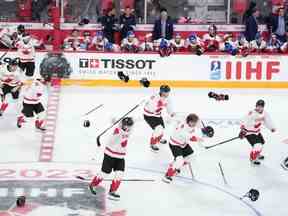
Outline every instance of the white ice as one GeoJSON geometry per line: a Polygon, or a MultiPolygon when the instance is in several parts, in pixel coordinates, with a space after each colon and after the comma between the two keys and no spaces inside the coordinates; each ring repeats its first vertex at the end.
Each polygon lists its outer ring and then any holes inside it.
{"type": "MultiPolygon", "coordinates": [[[[287,122],[288,92],[284,90],[256,90],[252,89],[244,90],[215,90],[215,92],[229,94],[231,100],[218,102],[208,98],[207,94],[211,89],[173,89],[171,93],[174,109],[178,114],[176,120],[165,117],[167,126],[165,136],[169,138],[169,133],[178,120],[182,118],[188,113],[197,113],[209,124],[215,128],[215,138],[205,140],[207,146],[238,135],[239,129],[238,120],[254,107],[255,102],[259,99],[263,99],[267,102],[266,110],[270,113],[278,131],[274,134],[267,130],[262,130],[266,140],[264,151],[266,158],[262,165],[258,167],[251,166],[248,158],[250,148],[246,140],[237,140],[209,150],[204,150],[196,144],[192,147],[195,151],[192,166],[196,181],[193,181],[187,167],[184,167],[179,177],[171,184],[162,183],[161,179],[172,157],[168,145],[161,145],[161,151],[157,154],[151,152],[148,145],[151,131],[142,118],[142,108],[137,109],[132,115],[136,120],[136,124],[129,145],[126,163],[127,168],[125,178],[137,178],[154,179],[156,182],[123,182],[120,187],[121,202],[108,201],[108,210],[126,210],[129,216],[165,215],[234,216],[262,215],[269,216],[287,216],[286,197],[288,193],[288,172],[283,170],[280,166],[281,160],[288,155],[288,146],[282,142],[287,136],[287,122]],[[252,202],[246,199],[242,201],[237,198],[246,193],[251,187],[260,190],[260,197],[258,201],[252,202]],[[218,165],[219,161],[222,164],[228,185],[224,185],[218,165]]],[[[101,138],[103,145],[100,149],[96,145],[96,136],[110,125],[113,120],[119,118],[135,105],[157,91],[157,89],[119,88],[92,88],[74,87],[62,87],[59,114],[57,124],[53,161],[45,166],[58,166],[100,169],[106,137],[101,138]],[[104,103],[104,107],[86,117],[82,116],[96,105],[104,103]],[[83,119],[89,119],[92,124],[90,128],[83,128],[83,119]]],[[[1,164],[23,162],[39,165],[38,161],[41,135],[33,130],[31,125],[19,130],[15,126],[15,112],[10,109],[0,121],[0,141],[2,148],[0,155],[1,164]]],[[[109,187],[108,182],[105,187],[109,187]]]]}

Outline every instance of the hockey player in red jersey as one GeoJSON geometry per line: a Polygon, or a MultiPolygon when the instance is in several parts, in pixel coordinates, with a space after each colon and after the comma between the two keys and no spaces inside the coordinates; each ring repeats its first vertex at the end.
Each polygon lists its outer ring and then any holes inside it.
{"type": "Polygon", "coordinates": [[[2,74],[0,71],[0,95],[1,97],[0,116],[2,116],[4,112],[7,108],[8,106],[8,102],[6,96],[11,93],[13,99],[16,100],[19,98],[20,90],[23,84],[21,77],[20,69],[18,66],[18,62],[15,60],[11,60],[8,65],[2,65],[3,69],[2,74]]]}
{"type": "Polygon", "coordinates": [[[261,129],[262,125],[265,125],[271,132],[275,132],[276,130],[274,126],[270,116],[264,109],[265,104],[264,100],[258,100],[256,104],[256,108],[248,113],[243,120],[241,126],[241,130],[239,136],[241,139],[246,138],[252,147],[251,151],[250,152],[250,160],[253,164],[257,165],[261,164],[259,160],[263,160],[265,156],[261,155],[261,154],[265,141],[261,133],[261,129]]]}
{"type": "Polygon", "coordinates": [[[120,185],[123,174],[125,170],[125,159],[128,141],[134,121],[131,117],[124,117],[120,123],[114,130],[112,135],[105,148],[103,161],[101,171],[99,174],[94,177],[89,185],[91,192],[96,195],[96,189],[107,175],[109,175],[113,170],[114,174],[114,177],[110,187],[109,194],[109,199],[115,200],[119,200],[120,196],[117,192],[120,185]]]}
{"type": "Polygon", "coordinates": [[[174,118],[175,114],[172,109],[171,103],[169,99],[169,95],[171,90],[169,86],[167,85],[162,85],[158,94],[151,96],[144,106],[144,119],[151,128],[152,128],[153,132],[150,140],[150,144],[152,151],[156,152],[160,150],[159,149],[158,145],[163,137],[164,128],[165,128],[164,122],[161,114],[164,108],[165,110],[165,107],[167,111],[170,116],[174,118]]]}
{"type": "Polygon", "coordinates": [[[25,118],[30,118],[34,117],[34,114],[36,114],[35,127],[40,130],[45,130],[44,122],[45,114],[45,110],[43,105],[41,101],[41,97],[42,97],[44,93],[44,89],[46,82],[41,78],[36,78],[24,93],[23,103],[23,107],[21,113],[21,114],[17,119],[17,127],[20,128],[22,127],[24,122],[25,122],[25,118]]]}
{"type": "Polygon", "coordinates": [[[164,182],[169,183],[172,181],[174,176],[179,172],[182,167],[188,163],[190,163],[191,157],[194,151],[191,147],[191,143],[196,142],[201,142],[204,140],[200,137],[201,135],[201,130],[199,124],[199,117],[195,114],[189,114],[186,118],[184,122],[180,122],[174,130],[170,138],[169,145],[174,158],[174,161],[170,164],[166,173],[163,179],[164,182]]]}

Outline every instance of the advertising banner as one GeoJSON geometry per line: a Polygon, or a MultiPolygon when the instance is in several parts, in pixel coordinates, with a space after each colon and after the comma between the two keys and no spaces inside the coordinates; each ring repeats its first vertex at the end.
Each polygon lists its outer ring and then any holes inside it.
{"type": "MultiPolygon", "coordinates": [[[[50,54],[46,52],[37,52],[36,57],[36,70],[42,73],[62,73],[64,78],[87,80],[118,80],[117,73],[121,71],[129,75],[131,80],[138,80],[145,77],[151,80],[183,81],[211,81],[215,82],[219,81],[223,82],[236,81],[245,82],[256,81],[279,81],[284,82],[288,81],[288,75],[287,71],[288,65],[287,56],[283,55],[251,55],[246,57],[225,55],[205,55],[199,56],[187,54],[175,54],[168,57],[161,57],[157,54],[137,53],[139,54],[107,53],[77,52],[68,52],[61,54],[50,54]]],[[[17,57],[17,52],[9,52],[2,60],[2,62],[8,62],[13,58],[17,57]]],[[[0,52],[1,56],[4,52],[0,52]]]]}

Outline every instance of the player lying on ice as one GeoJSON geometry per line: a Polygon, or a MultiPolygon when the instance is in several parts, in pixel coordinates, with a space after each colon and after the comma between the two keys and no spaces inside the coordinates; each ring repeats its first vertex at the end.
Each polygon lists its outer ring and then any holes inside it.
{"type": "Polygon", "coordinates": [[[115,200],[119,200],[120,196],[117,192],[120,185],[123,174],[125,170],[125,158],[128,141],[132,127],[134,123],[133,119],[129,117],[125,117],[115,129],[111,135],[110,139],[106,145],[104,153],[104,157],[102,165],[101,172],[94,177],[91,182],[89,186],[91,192],[96,195],[96,189],[107,175],[109,175],[113,170],[114,174],[114,178],[111,184],[109,192],[109,199],[115,200]]]}
{"type": "Polygon", "coordinates": [[[264,110],[265,104],[264,100],[257,100],[255,109],[249,112],[245,117],[241,125],[241,130],[239,136],[242,139],[246,138],[252,148],[250,152],[250,160],[253,164],[257,165],[261,164],[259,160],[263,160],[265,156],[261,155],[261,154],[265,141],[261,133],[261,129],[262,125],[266,126],[271,132],[275,132],[276,130],[269,114],[265,111],[264,110]]]}
{"type": "Polygon", "coordinates": [[[169,183],[173,180],[172,178],[177,175],[182,167],[187,164],[190,163],[191,157],[194,152],[190,145],[194,142],[202,143],[203,141],[202,134],[209,136],[207,137],[212,137],[214,133],[214,129],[212,132],[212,128],[207,131],[207,127],[201,129],[199,117],[195,114],[189,114],[184,121],[179,123],[176,127],[172,133],[170,137],[169,144],[170,149],[175,160],[170,164],[166,173],[163,179],[164,182],[169,183]]]}

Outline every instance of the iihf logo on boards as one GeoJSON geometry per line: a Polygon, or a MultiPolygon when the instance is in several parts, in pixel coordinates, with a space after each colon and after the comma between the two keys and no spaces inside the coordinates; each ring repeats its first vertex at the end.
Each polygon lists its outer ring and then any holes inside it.
{"type": "Polygon", "coordinates": [[[210,79],[213,80],[220,80],[221,78],[221,73],[222,69],[221,66],[221,62],[219,61],[213,60],[215,61],[211,61],[210,66],[210,79]]]}

